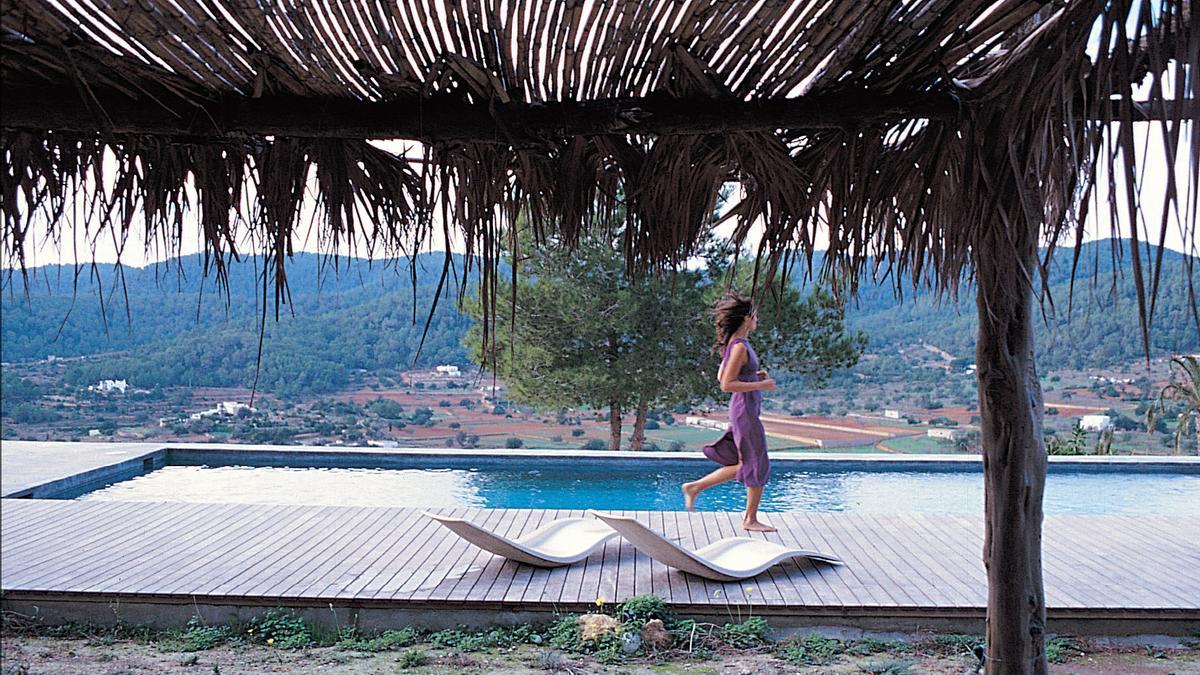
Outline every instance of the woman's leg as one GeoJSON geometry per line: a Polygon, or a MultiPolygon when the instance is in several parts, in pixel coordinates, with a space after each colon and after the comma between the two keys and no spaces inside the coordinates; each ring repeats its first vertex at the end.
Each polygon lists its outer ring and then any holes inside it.
{"type": "Polygon", "coordinates": [[[778,529],[761,523],[757,519],[757,512],[763,491],[763,486],[753,487],[747,486],[747,505],[744,519],[743,528],[748,531],[757,532],[774,532],[778,529]]]}
{"type": "Polygon", "coordinates": [[[729,466],[724,466],[713,471],[699,480],[683,484],[682,489],[684,494],[686,511],[694,511],[695,498],[703,491],[716,485],[735,479],[737,472],[740,468],[740,464],[729,466]]]}

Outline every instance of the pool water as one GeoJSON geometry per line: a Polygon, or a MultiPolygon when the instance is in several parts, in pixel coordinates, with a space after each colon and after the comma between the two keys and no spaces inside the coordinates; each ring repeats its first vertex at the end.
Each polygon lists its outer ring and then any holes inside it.
{"type": "MultiPolygon", "coordinates": [[[[456,507],[633,510],[682,510],[681,483],[701,477],[712,465],[659,465],[643,461],[615,461],[574,466],[562,463],[539,466],[538,460],[514,459],[499,466],[444,468],[301,468],[270,466],[170,466],[75,497],[84,500],[165,501],[408,507],[456,507]]],[[[801,470],[777,464],[760,506],[765,511],[816,511],[878,513],[914,512],[975,515],[983,510],[983,479],[978,470],[883,470],[856,462],[852,470],[801,470]]],[[[1051,471],[1047,481],[1044,511],[1049,514],[1144,515],[1200,516],[1200,473],[1125,471],[1117,470],[1051,471]]],[[[706,491],[696,503],[699,510],[736,511],[744,508],[745,490],[731,482],[706,491]]]]}

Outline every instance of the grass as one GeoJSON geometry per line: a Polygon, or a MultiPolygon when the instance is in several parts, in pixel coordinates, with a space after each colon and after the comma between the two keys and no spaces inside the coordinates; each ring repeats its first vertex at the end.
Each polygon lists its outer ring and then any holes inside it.
{"type": "Polygon", "coordinates": [[[909,454],[941,453],[945,454],[954,453],[956,449],[954,443],[947,440],[923,436],[912,436],[888,439],[882,442],[884,446],[899,452],[909,454]]]}
{"type": "Polygon", "coordinates": [[[874,446],[875,445],[862,445],[843,447],[817,448],[805,446],[782,447],[770,446],[770,452],[796,452],[813,453],[880,454],[886,452],[874,446]]]}

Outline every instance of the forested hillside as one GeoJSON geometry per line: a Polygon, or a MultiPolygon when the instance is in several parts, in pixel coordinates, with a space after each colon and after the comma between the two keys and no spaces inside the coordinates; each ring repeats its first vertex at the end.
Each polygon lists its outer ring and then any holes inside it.
{"type": "MultiPolygon", "coordinates": [[[[1109,242],[1096,242],[1082,247],[1072,296],[1071,281],[1072,250],[1059,250],[1048,276],[1048,294],[1043,316],[1035,320],[1036,342],[1040,369],[1102,367],[1143,358],[1144,353],[1139,324],[1136,291],[1129,275],[1128,257],[1118,263],[1116,277],[1109,242]]],[[[851,326],[866,332],[870,338],[869,350],[880,351],[891,347],[925,341],[957,356],[973,360],[977,321],[973,286],[965,284],[958,298],[936,298],[931,291],[905,288],[904,301],[898,302],[889,284],[865,284],[855,304],[846,312],[851,326]]],[[[1200,351],[1200,336],[1189,308],[1184,255],[1170,250],[1164,252],[1163,272],[1151,332],[1152,353],[1157,356],[1174,353],[1200,351]]]]}
{"type": "MultiPolygon", "coordinates": [[[[126,270],[123,289],[112,266],[82,267],[74,297],[75,271],[71,266],[35,269],[27,296],[18,276],[11,277],[5,290],[0,345],[4,362],[104,354],[69,366],[67,378],[81,384],[108,377],[127,378],[135,385],[251,386],[255,378],[261,305],[260,267],[250,260],[231,268],[228,297],[218,292],[214,279],[201,280],[199,259],[192,255],[172,265],[126,270]]],[[[385,264],[343,259],[336,272],[316,255],[300,254],[288,265],[291,299],[275,322],[273,297],[268,296],[268,318],[259,388],[285,395],[334,391],[347,383],[355,369],[370,371],[405,369],[411,367],[442,267],[442,254],[420,255],[416,267],[416,318],[408,260],[385,264]]],[[[1071,251],[1060,251],[1048,283],[1055,307],[1046,306],[1047,318],[1036,323],[1040,368],[1101,367],[1138,359],[1143,355],[1133,286],[1128,278],[1114,278],[1108,242],[1085,245],[1079,260],[1072,312],[1067,314],[1071,251]]],[[[886,353],[902,345],[927,342],[962,358],[973,359],[976,320],[973,293],[968,284],[958,299],[936,299],[930,291],[906,288],[903,303],[897,300],[889,282],[865,283],[847,314],[849,325],[869,334],[869,352],[886,353]]],[[[1155,355],[1200,351],[1200,337],[1189,314],[1182,254],[1167,251],[1151,340],[1155,355]]],[[[470,320],[458,312],[451,289],[444,292],[417,366],[470,363],[461,341],[470,320]]]]}
{"type": "MultiPolygon", "coordinates": [[[[72,301],[72,268],[40,268],[26,300],[19,282],[3,299],[3,359],[9,362],[116,352],[70,366],[67,379],[81,384],[111,377],[126,378],[139,387],[178,385],[209,386],[252,386],[255,374],[262,298],[255,265],[245,263],[232,267],[228,297],[219,293],[212,278],[201,283],[197,259],[189,256],[167,270],[161,267],[125,271],[129,315],[121,289],[113,284],[114,268],[99,265],[94,275],[87,268],[72,301]],[[102,287],[105,313],[100,310],[102,287]]],[[[421,255],[416,264],[416,316],[408,261],[385,265],[353,261],[334,272],[315,255],[301,254],[288,267],[292,303],[281,307],[278,322],[272,296],[267,299],[268,315],[259,388],[282,394],[333,391],[345,384],[354,369],[411,368],[441,271],[442,255],[421,255]]],[[[469,321],[457,312],[452,289],[445,289],[417,365],[470,363],[460,341],[469,321]]]]}

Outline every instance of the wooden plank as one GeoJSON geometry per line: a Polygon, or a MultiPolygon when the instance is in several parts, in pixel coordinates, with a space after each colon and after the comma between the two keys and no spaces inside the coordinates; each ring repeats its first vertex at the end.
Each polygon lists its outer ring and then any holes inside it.
{"type": "Polygon", "coordinates": [[[837,537],[856,558],[860,581],[864,581],[866,588],[881,606],[918,607],[922,604],[918,599],[909,596],[901,584],[901,575],[889,559],[874,548],[874,543],[861,534],[854,526],[853,519],[858,517],[854,514],[845,514],[846,518],[828,522],[831,535],[837,537]]]}
{"type": "MultiPolygon", "coordinates": [[[[491,554],[473,585],[468,589],[464,597],[468,600],[480,600],[487,597],[492,587],[496,582],[499,575],[505,567],[514,564],[499,556],[491,554]]],[[[504,509],[499,511],[502,516],[494,531],[503,536],[510,538],[524,526],[524,522],[528,519],[528,512],[504,509]]]]}
{"type": "MultiPolygon", "coordinates": [[[[86,511],[74,508],[71,502],[53,504],[29,529],[9,535],[7,530],[1,533],[4,539],[3,554],[23,553],[28,550],[42,551],[42,561],[55,554],[47,552],[51,548],[56,551],[69,546],[85,546],[107,535],[103,527],[117,517],[141,513],[145,503],[133,502],[108,503],[86,511]]],[[[10,508],[9,502],[18,500],[6,500],[3,508],[10,508]]],[[[33,559],[34,564],[40,559],[33,559]]]]}
{"type": "Polygon", "coordinates": [[[206,512],[217,509],[219,505],[193,504],[182,510],[179,504],[144,504],[147,511],[154,515],[150,524],[135,529],[120,521],[109,524],[112,529],[127,527],[135,532],[129,537],[111,539],[105,543],[105,552],[87,557],[85,563],[88,574],[75,577],[64,589],[79,592],[112,592],[116,589],[129,584],[142,589],[140,582],[149,571],[159,570],[167,551],[177,552],[177,539],[187,530],[202,530],[197,536],[202,536],[206,525],[210,525],[206,512]]]}
{"type": "Polygon", "coordinates": [[[780,518],[785,522],[792,522],[788,532],[802,531],[806,533],[806,539],[800,543],[837,556],[845,562],[844,566],[830,567],[818,567],[816,571],[826,584],[836,599],[836,606],[848,607],[869,606],[876,604],[858,577],[857,560],[846,554],[845,547],[836,538],[830,539],[826,538],[825,525],[819,523],[806,512],[781,513],[780,518]]]}
{"type": "MultiPolygon", "coordinates": [[[[971,549],[980,552],[975,566],[970,567],[970,572],[982,595],[980,606],[986,606],[987,582],[982,560],[983,538],[982,524],[974,520],[969,521],[962,517],[940,516],[922,516],[927,520],[933,523],[935,528],[945,536],[954,537],[956,532],[971,549]]],[[[1057,579],[1069,579],[1071,575],[1070,567],[1052,547],[1047,546],[1043,541],[1043,579],[1049,597],[1061,598],[1067,606],[1078,608],[1093,607],[1096,601],[1081,595],[1077,589],[1069,589],[1070,584],[1057,583],[1057,579]]]]}
{"type": "MultiPolygon", "coordinates": [[[[80,528],[91,519],[104,514],[113,507],[113,503],[97,501],[77,502],[55,500],[4,499],[0,508],[0,535],[8,545],[16,546],[21,542],[31,542],[38,541],[38,535],[53,536],[53,529],[46,526],[52,523],[57,527],[68,526],[80,528]]],[[[133,505],[135,502],[120,502],[119,504],[133,505]]]]}
{"type": "MultiPolygon", "coordinates": [[[[485,588],[479,588],[480,594],[476,594],[473,589],[471,600],[481,600],[495,602],[502,600],[508,589],[510,584],[518,569],[518,564],[497,556],[498,567],[492,567],[496,571],[485,588]]],[[[517,537],[519,533],[525,531],[527,524],[533,516],[533,511],[526,509],[510,510],[507,532],[505,536],[511,539],[517,537]]]]}
{"type": "Polygon", "coordinates": [[[292,571],[298,562],[313,554],[312,549],[319,547],[323,534],[334,528],[347,514],[345,509],[323,505],[303,513],[304,528],[296,527],[294,523],[285,530],[256,538],[260,547],[254,558],[245,561],[245,571],[220,582],[215,582],[207,594],[224,595],[262,596],[261,591],[292,571]]]}
{"type": "MultiPolygon", "coordinates": [[[[718,582],[696,577],[676,570],[676,573],[688,578],[690,585],[693,580],[699,584],[701,590],[697,591],[696,587],[690,586],[693,599],[700,597],[703,604],[727,604],[728,600],[724,595],[722,585],[718,582]]],[[[688,540],[687,546],[694,550],[702,547],[711,542],[703,523],[703,514],[699,512],[685,512],[681,514],[684,518],[688,540]]]]}
{"type": "Polygon", "coordinates": [[[862,514],[853,514],[845,520],[848,530],[856,533],[860,540],[871,554],[883,561],[883,566],[887,571],[892,588],[897,588],[917,606],[937,607],[948,601],[950,597],[943,593],[941,588],[924,583],[923,571],[907,556],[902,555],[891,544],[887,532],[875,530],[862,514]]]}
{"type": "MultiPolygon", "coordinates": [[[[423,542],[416,554],[404,560],[392,576],[377,592],[375,597],[393,599],[408,599],[409,595],[428,574],[428,567],[437,564],[440,553],[453,543],[457,536],[442,526],[435,524],[435,527],[427,531],[427,537],[423,542]]],[[[469,512],[464,508],[453,508],[446,515],[456,518],[464,517],[469,512]]]]}
{"type": "Polygon", "coordinates": [[[1117,527],[1119,521],[1110,521],[1110,526],[1104,531],[1092,529],[1086,519],[1073,522],[1070,527],[1051,527],[1062,543],[1069,543],[1072,565],[1077,571],[1074,581],[1092,588],[1106,588],[1104,600],[1107,607],[1129,606],[1135,603],[1142,607],[1173,606],[1190,600],[1185,593],[1171,584],[1156,584],[1157,579],[1184,579],[1195,574],[1194,568],[1191,575],[1164,562],[1166,556],[1147,556],[1134,554],[1129,547],[1142,545],[1143,541],[1139,535],[1127,536],[1117,527]]]}
{"type": "MultiPolygon", "coordinates": [[[[476,581],[492,554],[456,536],[460,541],[455,543],[453,548],[447,557],[449,562],[435,587],[430,590],[427,597],[430,600],[462,599],[472,584],[476,581]]],[[[494,531],[503,518],[503,510],[478,508],[468,511],[464,518],[490,531],[494,531]]]]}
{"type": "Polygon", "coordinates": [[[407,519],[408,512],[402,509],[388,508],[380,519],[366,532],[366,536],[344,559],[335,574],[328,577],[323,588],[313,588],[308,591],[315,596],[324,598],[342,597],[348,585],[356,581],[387,548],[384,544],[393,536],[397,528],[403,526],[407,519]]]}
{"type": "Polygon", "coordinates": [[[298,506],[273,505],[266,508],[246,510],[245,514],[227,521],[222,518],[211,518],[217,528],[206,530],[185,521],[172,523],[167,527],[175,532],[169,550],[153,563],[153,569],[148,569],[124,586],[112,587],[113,592],[138,592],[142,589],[171,589],[170,593],[206,587],[205,579],[230,568],[222,569],[221,562],[232,555],[234,551],[252,541],[276,520],[302,508],[298,506]]]}
{"type": "MultiPolygon", "coordinates": [[[[281,512],[271,527],[254,529],[243,541],[231,546],[209,563],[204,574],[191,579],[181,578],[167,588],[179,594],[183,592],[218,595],[251,582],[253,578],[264,575],[276,566],[276,560],[309,536],[313,529],[312,525],[325,509],[321,507],[302,506],[293,510],[281,512]]],[[[262,518],[253,516],[257,509],[242,516],[256,527],[262,518]]]]}
{"type": "MultiPolygon", "coordinates": [[[[532,580],[539,570],[532,566],[518,563],[508,586],[502,596],[504,602],[511,603],[520,602],[524,596],[532,580]]],[[[534,531],[550,521],[547,518],[549,512],[542,510],[532,511],[525,527],[515,536],[520,537],[527,533],[534,531]]]]}
{"type": "Polygon", "coordinates": [[[404,557],[415,553],[418,549],[424,533],[440,526],[414,509],[397,509],[402,515],[402,520],[390,537],[390,542],[337,596],[345,598],[372,597],[378,590],[395,572],[404,557]]]}
{"type": "Polygon", "coordinates": [[[1045,580],[1045,585],[1079,600],[1084,607],[1093,608],[1103,607],[1108,603],[1111,596],[1106,590],[1096,584],[1085,581],[1087,576],[1104,575],[1091,564],[1092,555],[1081,555],[1081,552],[1073,550],[1075,545],[1063,539],[1051,529],[1043,527],[1043,569],[1045,580]]]}
{"type": "MultiPolygon", "coordinates": [[[[767,605],[779,606],[796,602],[798,594],[789,577],[787,567],[794,567],[791,561],[785,561],[773,566],[749,581],[754,590],[747,592],[751,603],[757,601],[767,605]]],[[[782,536],[778,533],[747,533],[742,527],[743,516],[730,513],[727,517],[728,530],[734,533],[734,536],[749,537],[773,542],[782,545],[782,536]]],[[[778,528],[783,523],[773,524],[778,528]]]]}
{"type": "MultiPolygon", "coordinates": [[[[837,596],[830,584],[830,580],[824,576],[827,570],[832,578],[835,573],[833,567],[808,561],[793,561],[782,567],[796,591],[798,600],[802,604],[820,606],[842,606],[842,602],[837,596]]],[[[779,541],[786,546],[811,550],[823,550],[808,537],[802,537],[803,531],[795,527],[795,521],[778,514],[779,541]]]]}
{"type": "MultiPolygon", "coordinates": [[[[671,570],[617,540],[580,564],[550,571],[514,565],[472,546],[411,509],[350,508],[273,505],[106,502],[4,502],[3,553],[3,589],[189,595],[241,595],[249,597],[362,598],[382,597],[433,602],[489,599],[526,606],[590,604],[602,594],[610,605],[635,594],[654,592],[670,602],[723,607],[734,621],[760,606],[981,608],[986,601],[986,584],[979,556],[983,530],[977,518],[967,516],[797,513],[771,514],[781,532],[757,537],[832,552],[848,560],[845,568],[786,563],[742,584],[716,584],[671,570]]],[[[1200,609],[1200,581],[1190,571],[1200,560],[1194,520],[1162,517],[1056,516],[1046,518],[1043,562],[1049,606],[1097,609],[1200,609]]],[[[737,513],[638,512],[631,514],[665,536],[693,549],[724,536],[741,535],[737,513]]],[[[583,516],[581,512],[486,509],[463,514],[509,537],[557,518],[583,516]]]]}
{"type": "MultiPolygon", "coordinates": [[[[464,600],[468,597],[472,588],[479,583],[489,563],[495,556],[489,552],[471,545],[467,548],[470,553],[466,559],[465,571],[447,591],[445,598],[452,601],[464,600]]],[[[480,524],[491,531],[499,531],[501,526],[505,521],[505,511],[501,509],[480,509],[475,512],[484,516],[480,524]]]]}
{"type": "Polygon", "coordinates": [[[606,603],[612,603],[617,602],[617,577],[622,546],[627,545],[621,537],[611,539],[604,544],[601,562],[597,570],[596,585],[591,600],[585,597],[580,599],[586,602],[593,602],[603,598],[606,603]]]}
{"type": "MultiPolygon", "coordinates": [[[[644,555],[627,542],[620,540],[619,553],[617,563],[614,596],[610,599],[614,602],[621,602],[633,596],[637,575],[636,562],[644,555]]],[[[637,518],[639,513],[629,511],[618,511],[621,516],[637,518]]]]}
{"type": "MultiPolygon", "coordinates": [[[[651,559],[649,566],[649,573],[651,578],[652,592],[662,598],[668,603],[683,602],[690,602],[686,589],[686,584],[670,573],[670,569],[658,561],[651,559]]],[[[673,513],[660,511],[651,513],[651,524],[667,538],[673,541],[677,541],[678,537],[674,523],[673,513]]]]}
{"type": "Polygon", "coordinates": [[[926,514],[916,512],[905,514],[905,519],[916,536],[908,542],[915,555],[919,557],[923,554],[939,567],[943,581],[956,589],[964,607],[985,608],[987,603],[987,583],[983,568],[981,555],[982,545],[974,530],[969,528],[959,529],[959,519],[939,519],[940,525],[935,525],[926,514]]]}
{"type": "MultiPolygon", "coordinates": [[[[59,541],[47,541],[41,555],[29,556],[27,564],[43,570],[35,577],[27,578],[22,587],[32,589],[47,587],[65,590],[75,588],[77,583],[89,581],[99,574],[109,572],[111,566],[119,569],[138,553],[145,555],[145,546],[151,546],[165,539],[160,530],[152,529],[149,524],[160,520],[161,505],[140,503],[131,511],[119,512],[131,514],[124,519],[117,518],[94,523],[93,535],[78,544],[65,538],[59,541]]],[[[185,518],[188,512],[202,508],[199,504],[182,504],[175,515],[185,518]]]]}
{"type": "Polygon", "coordinates": [[[367,507],[355,508],[349,521],[340,528],[345,532],[342,536],[336,536],[331,533],[329,545],[326,552],[306,565],[303,573],[293,573],[294,582],[285,588],[280,584],[282,590],[267,593],[281,597],[327,597],[319,594],[338,574],[338,570],[350,566],[349,558],[384,520],[387,513],[386,509],[367,507]]]}

